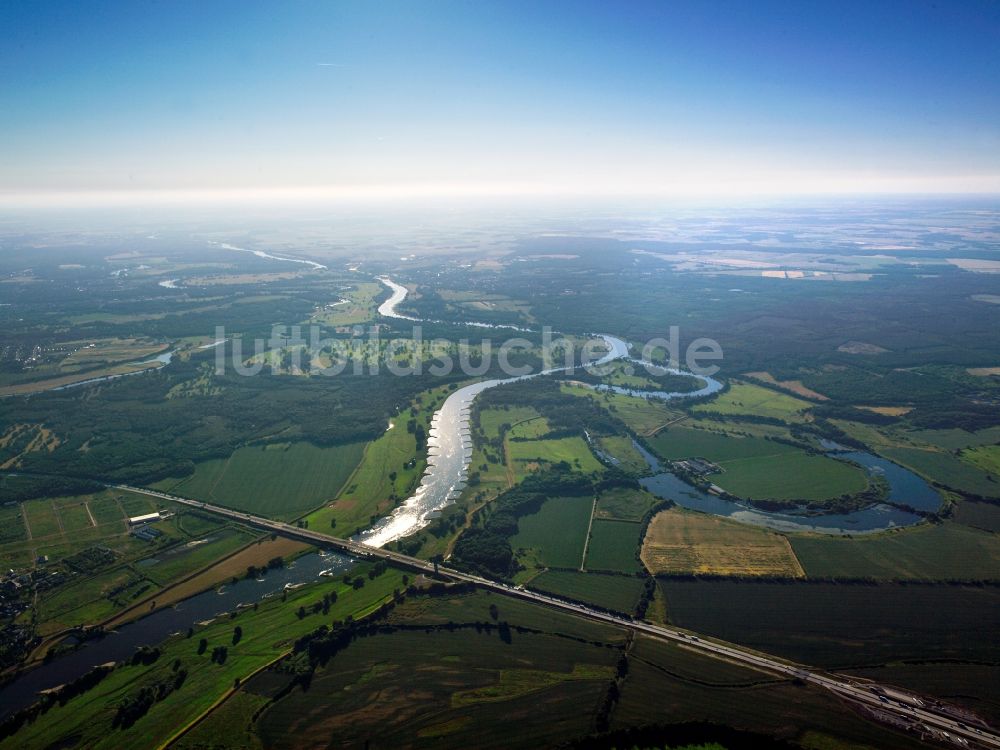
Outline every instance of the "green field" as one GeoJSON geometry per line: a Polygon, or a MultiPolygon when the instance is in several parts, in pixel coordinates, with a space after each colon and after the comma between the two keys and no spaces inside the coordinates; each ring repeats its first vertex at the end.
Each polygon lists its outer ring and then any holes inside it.
{"type": "Polygon", "coordinates": [[[774,455],[754,458],[735,459],[718,463],[725,470],[720,474],[712,475],[711,480],[732,494],[742,498],[753,499],[817,501],[864,491],[868,484],[868,477],[864,470],[856,466],[820,455],[813,455],[794,448],[789,448],[774,455]]]}
{"type": "Polygon", "coordinates": [[[593,523],[585,565],[586,570],[604,570],[628,573],[640,572],[644,569],[637,556],[641,542],[642,524],[628,521],[608,520],[596,519],[593,523]]]}
{"type": "Polygon", "coordinates": [[[601,492],[598,498],[597,507],[595,518],[640,521],[650,509],[661,501],[653,495],[645,490],[628,487],[614,487],[601,492]]]}
{"type": "Polygon", "coordinates": [[[536,565],[572,568],[578,568],[582,561],[586,533],[592,509],[592,499],[588,497],[556,497],[546,501],[537,513],[521,517],[518,521],[519,532],[509,541],[520,559],[535,561],[536,565]]]}
{"type": "Polygon", "coordinates": [[[638,475],[649,474],[649,468],[647,462],[634,446],[630,437],[624,436],[603,436],[596,439],[601,450],[618,460],[617,467],[631,474],[638,475]]]}
{"type": "Polygon", "coordinates": [[[508,448],[517,476],[521,478],[532,471],[538,470],[544,466],[564,462],[568,463],[572,468],[583,473],[599,473],[603,468],[601,464],[594,456],[582,437],[571,436],[562,438],[524,441],[508,441],[508,448]]]}
{"type": "Polygon", "coordinates": [[[983,502],[962,501],[955,504],[951,520],[964,525],[993,532],[1000,532],[1000,505],[983,502]]]}
{"type": "Polygon", "coordinates": [[[808,576],[815,577],[939,580],[1000,580],[1000,539],[997,535],[951,522],[937,525],[922,525],[918,527],[874,536],[849,539],[835,537],[792,535],[789,539],[795,553],[808,576]]]}
{"type": "Polygon", "coordinates": [[[511,407],[506,409],[500,408],[485,408],[478,411],[480,428],[488,440],[500,437],[502,428],[536,419],[540,416],[534,408],[528,407],[511,407]]]}
{"type": "Polygon", "coordinates": [[[745,383],[733,383],[729,389],[710,401],[694,406],[692,411],[730,415],[750,415],[774,418],[789,422],[802,421],[804,412],[812,406],[809,402],[792,396],[759,386],[745,383]]]}
{"type": "Polygon", "coordinates": [[[921,430],[917,431],[881,430],[869,425],[848,421],[832,420],[835,425],[853,437],[866,443],[878,453],[944,486],[975,495],[991,498],[1000,498],[1000,478],[989,473],[988,467],[993,466],[991,456],[996,457],[995,448],[985,445],[986,441],[993,440],[1000,428],[991,428],[973,433],[958,429],[946,430],[921,430]],[[961,451],[961,457],[952,452],[971,445],[971,449],[961,451]]]}
{"type": "Polygon", "coordinates": [[[18,542],[26,539],[26,530],[24,524],[22,512],[20,504],[14,503],[0,506],[0,545],[5,545],[12,542],[18,542]]]}
{"type": "Polygon", "coordinates": [[[637,433],[645,434],[683,415],[679,412],[669,409],[661,403],[644,398],[609,392],[600,392],[584,386],[562,383],[561,392],[581,397],[592,398],[624,422],[631,429],[637,433]]]}
{"type": "Polygon", "coordinates": [[[859,467],[821,455],[810,454],[791,445],[756,437],[739,437],[695,428],[682,424],[668,428],[649,441],[654,452],[669,460],[700,456],[716,463],[725,471],[709,475],[709,480],[736,496],[751,499],[817,501],[862,491],[868,486],[867,473],[859,467]]]}
{"type": "Polygon", "coordinates": [[[79,530],[93,527],[88,513],[83,501],[75,500],[64,500],[57,503],[57,507],[64,531],[70,534],[79,530]]]}
{"type": "Polygon", "coordinates": [[[23,509],[26,516],[31,538],[35,540],[53,536],[61,535],[60,521],[53,501],[45,499],[26,501],[23,505],[23,509]]]}
{"type": "Polygon", "coordinates": [[[962,452],[961,458],[977,467],[993,477],[995,482],[996,478],[1000,475],[1000,445],[988,445],[969,449],[962,452]]]}
{"type": "Polygon", "coordinates": [[[392,570],[366,583],[359,592],[338,579],[324,581],[290,592],[285,603],[278,598],[262,602],[258,610],[244,610],[234,619],[224,617],[198,630],[193,638],[174,637],[161,646],[163,653],[152,666],[120,666],[96,687],[63,706],[52,707],[43,720],[27,726],[12,738],[0,743],[0,747],[48,747],[60,737],[77,736],[79,745],[94,748],[155,747],[196,717],[232,686],[235,678],[244,678],[288,650],[294,639],[317,628],[324,622],[351,615],[357,618],[391,595],[394,588],[401,587],[401,574],[392,570]],[[179,659],[188,676],[181,687],[153,705],[149,712],[128,729],[114,729],[111,725],[119,703],[127,696],[136,694],[142,686],[174,678],[174,659],[179,659]],[[295,613],[302,604],[308,607],[329,591],[337,591],[338,598],[326,616],[309,614],[301,619],[295,613]],[[222,665],[210,662],[211,649],[226,644],[230,653],[222,665]],[[236,646],[232,644],[233,628],[238,625],[243,629],[243,637],[236,646]],[[211,645],[206,653],[197,655],[198,641],[204,637],[211,645]]]}
{"type": "Polygon", "coordinates": [[[284,519],[292,519],[334,497],[361,459],[362,445],[358,443],[322,448],[303,442],[238,448],[228,459],[216,459],[198,464],[193,476],[175,483],[160,485],[170,492],[260,515],[284,519]]]}
{"type": "Polygon", "coordinates": [[[664,459],[671,460],[694,457],[702,457],[715,462],[744,458],[756,458],[794,450],[791,446],[755,437],[736,437],[724,433],[695,428],[684,422],[665,429],[656,436],[646,439],[653,451],[664,459]]]}
{"type": "Polygon", "coordinates": [[[985,470],[980,466],[965,458],[970,455],[981,457],[989,454],[973,453],[969,451],[963,452],[961,459],[950,453],[916,448],[894,447],[892,448],[879,448],[879,453],[939,483],[957,490],[992,498],[1000,497],[1000,484],[995,477],[992,481],[985,470]]]}
{"type": "Polygon", "coordinates": [[[163,585],[174,579],[199,569],[251,542],[259,535],[241,529],[223,528],[211,532],[208,536],[185,543],[161,553],[157,552],[155,557],[144,561],[139,569],[147,576],[158,584],[163,585]]]}
{"type": "Polygon", "coordinates": [[[540,591],[591,604],[599,605],[608,609],[628,614],[634,611],[643,589],[643,582],[641,578],[591,572],[565,571],[560,570],[545,572],[531,580],[529,587],[540,591]]]}
{"type": "Polygon", "coordinates": [[[903,659],[920,660],[951,659],[990,662],[1000,661],[1000,641],[982,636],[1000,629],[1000,588],[887,583],[878,585],[811,583],[661,580],[671,623],[805,663],[828,668],[868,665],[903,659]]]}
{"type": "Polygon", "coordinates": [[[965,448],[990,445],[1000,442],[1000,426],[996,426],[971,432],[960,428],[929,430],[911,430],[906,432],[905,436],[914,440],[930,444],[948,451],[959,450],[965,448]]]}

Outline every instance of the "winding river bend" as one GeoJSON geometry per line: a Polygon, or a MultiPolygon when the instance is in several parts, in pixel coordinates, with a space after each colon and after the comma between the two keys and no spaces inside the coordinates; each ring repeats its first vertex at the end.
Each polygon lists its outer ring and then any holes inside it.
{"type": "MultiPolygon", "coordinates": [[[[357,536],[358,541],[379,547],[409,535],[428,525],[438,512],[455,501],[465,487],[472,453],[470,410],[475,397],[484,390],[504,384],[563,371],[568,368],[556,368],[525,376],[483,381],[455,390],[433,416],[428,441],[428,468],[414,494],[388,516],[357,536]]],[[[922,519],[920,515],[884,502],[847,513],[835,514],[811,514],[804,511],[771,512],[709,494],[662,470],[651,455],[643,451],[651,470],[657,473],[640,481],[650,492],[683,507],[785,532],[808,532],[838,535],[871,533],[918,524],[922,519]]],[[[827,445],[831,458],[853,462],[885,477],[890,486],[890,502],[904,503],[916,509],[931,512],[940,508],[941,496],[917,475],[898,465],[864,452],[838,450],[839,446],[827,445]]],[[[638,397],[668,400],[706,396],[721,390],[722,383],[710,377],[698,376],[706,384],[699,390],[688,392],[643,391],[607,385],[591,387],[638,397]]],[[[379,306],[378,313],[386,317],[419,323],[422,319],[398,313],[396,308],[407,297],[408,289],[385,276],[379,279],[391,292],[391,296],[379,306]]],[[[629,357],[627,344],[621,339],[600,333],[609,350],[595,365],[629,357]]],[[[639,360],[632,361],[676,374],[692,374],[639,360]]]]}

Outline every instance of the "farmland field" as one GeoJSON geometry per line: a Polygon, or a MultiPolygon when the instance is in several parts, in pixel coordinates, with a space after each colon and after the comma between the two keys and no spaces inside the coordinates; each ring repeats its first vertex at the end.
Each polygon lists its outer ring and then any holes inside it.
{"type": "MultiPolygon", "coordinates": [[[[879,453],[943,485],[976,495],[993,498],[1000,498],[1000,482],[996,481],[996,477],[992,480],[982,464],[969,460],[969,456],[984,458],[990,455],[971,451],[964,451],[961,458],[945,452],[915,448],[898,447],[879,449],[879,453]]],[[[985,449],[974,449],[978,451],[985,449]]]]}
{"type": "Polygon", "coordinates": [[[790,447],[771,455],[754,458],[734,459],[718,462],[725,472],[711,476],[713,482],[732,494],[742,498],[753,499],[818,501],[863,491],[868,485],[868,477],[864,470],[856,466],[824,456],[810,454],[790,447]]]}
{"type": "Polygon", "coordinates": [[[990,503],[965,501],[955,504],[951,519],[960,524],[993,532],[1000,532],[1000,505],[990,503]]]}
{"type": "Polygon", "coordinates": [[[507,446],[518,477],[522,477],[541,466],[565,462],[575,469],[584,473],[593,473],[601,471],[603,467],[590,450],[583,438],[575,436],[570,437],[522,441],[510,441],[507,446]]]}
{"type": "Polygon", "coordinates": [[[732,384],[728,391],[721,394],[716,398],[705,403],[694,406],[693,411],[731,415],[750,415],[775,418],[790,422],[803,420],[803,413],[813,405],[799,398],[756,385],[736,382],[732,384]]]}
{"type": "Polygon", "coordinates": [[[587,530],[593,503],[591,497],[556,497],[546,501],[537,513],[521,517],[518,521],[519,532],[509,541],[514,551],[525,550],[519,557],[530,557],[543,566],[578,568],[581,564],[587,530]]]}
{"type": "Polygon", "coordinates": [[[825,667],[844,667],[906,659],[922,660],[951,659],[993,662],[1000,660],[1000,642],[975,635],[1000,629],[1000,589],[995,587],[951,586],[888,583],[876,585],[813,583],[781,583],[745,581],[702,581],[660,580],[660,584],[666,596],[668,617],[674,624],[788,658],[825,667]]]}
{"type": "Polygon", "coordinates": [[[598,496],[597,510],[594,518],[599,518],[640,521],[651,508],[661,501],[657,498],[644,490],[627,487],[614,487],[603,491],[598,496]]]}
{"type": "Polygon", "coordinates": [[[358,443],[322,448],[308,443],[298,442],[289,444],[275,444],[239,448],[227,459],[216,459],[198,464],[194,475],[169,487],[167,491],[261,515],[290,519],[334,497],[361,458],[362,445],[358,443]]]}
{"type": "Polygon", "coordinates": [[[599,392],[585,386],[562,383],[561,392],[582,397],[592,398],[609,410],[635,432],[643,435],[683,416],[681,412],[674,411],[659,403],[643,398],[608,392],[599,392]]]}
{"type": "Polygon", "coordinates": [[[605,570],[629,573],[642,571],[642,565],[636,557],[641,543],[642,524],[630,521],[604,520],[597,519],[593,523],[585,564],[587,570],[605,570]]]}
{"type": "Polygon", "coordinates": [[[597,605],[628,614],[633,612],[639,600],[644,585],[641,578],[590,572],[584,572],[559,570],[545,572],[530,581],[530,588],[575,600],[597,605]]]}
{"type": "Polygon", "coordinates": [[[6,544],[12,542],[17,542],[26,539],[26,532],[21,508],[19,504],[9,504],[0,506],[0,544],[6,544]]]}
{"type": "Polygon", "coordinates": [[[32,500],[23,504],[24,512],[27,518],[27,523],[32,539],[39,539],[61,534],[60,522],[53,501],[47,500],[32,500]]]}
{"type": "Polygon", "coordinates": [[[817,501],[862,491],[868,486],[868,476],[862,468],[824,456],[810,454],[791,445],[757,437],[739,437],[690,427],[682,423],[668,428],[649,440],[654,451],[667,460],[694,457],[703,457],[718,464],[725,471],[710,475],[710,480],[734,495],[750,499],[817,501]]]}
{"type": "Polygon", "coordinates": [[[983,471],[995,478],[1000,476],[1000,445],[989,445],[968,449],[962,452],[962,459],[974,465],[983,471]]]}
{"type": "Polygon", "coordinates": [[[766,575],[802,577],[803,571],[786,537],[760,528],[678,508],[671,508],[657,514],[650,524],[642,547],[642,560],[652,574],[700,574],[754,576],[766,575]]]}
{"type": "Polygon", "coordinates": [[[767,456],[794,450],[791,446],[760,438],[748,437],[735,437],[719,432],[691,427],[686,421],[666,428],[654,437],[646,439],[653,450],[664,459],[671,460],[694,457],[702,457],[718,463],[726,460],[767,456]]]}
{"type": "Polygon", "coordinates": [[[650,472],[647,462],[634,446],[630,437],[617,435],[597,438],[600,448],[618,461],[617,467],[632,474],[644,474],[650,472]]]}
{"type": "Polygon", "coordinates": [[[947,522],[866,537],[847,539],[833,537],[796,535],[791,538],[792,546],[807,575],[813,577],[939,580],[1000,580],[1000,539],[998,535],[947,522]]]}

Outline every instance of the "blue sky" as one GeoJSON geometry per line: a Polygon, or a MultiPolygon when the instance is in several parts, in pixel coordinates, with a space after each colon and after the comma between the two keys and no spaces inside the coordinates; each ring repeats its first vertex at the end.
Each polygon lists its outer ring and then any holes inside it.
{"type": "Polygon", "coordinates": [[[0,15],[0,192],[18,197],[84,192],[327,191],[331,194],[498,193],[680,194],[1000,191],[1000,4],[992,2],[628,2],[181,2],[56,2],[5,0],[0,15]]]}

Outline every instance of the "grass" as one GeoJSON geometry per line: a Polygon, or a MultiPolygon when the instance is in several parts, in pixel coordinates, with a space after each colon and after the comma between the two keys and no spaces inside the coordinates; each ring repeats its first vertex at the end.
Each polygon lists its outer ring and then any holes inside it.
{"type": "Polygon", "coordinates": [[[453,708],[462,708],[484,703],[504,702],[542,691],[569,681],[584,680],[608,680],[615,674],[611,665],[574,664],[572,671],[562,672],[516,668],[500,669],[498,682],[491,685],[452,693],[451,704],[453,708]]]}
{"type": "Polygon", "coordinates": [[[597,507],[595,518],[631,521],[640,521],[650,509],[661,500],[644,490],[628,487],[615,487],[601,492],[598,498],[597,507]]]}
{"type": "Polygon", "coordinates": [[[520,557],[535,561],[538,566],[577,568],[581,564],[587,530],[592,509],[592,497],[556,497],[546,501],[537,513],[521,517],[518,522],[519,531],[511,540],[511,546],[520,557]]]}
{"type": "Polygon", "coordinates": [[[960,524],[993,532],[1000,532],[1000,506],[992,503],[961,501],[955,504],[951,519],[960,524]]]}
{"type": "Polygon", "coordinates": [[[65,532],[70,533],[82,529],[91,528],[94,524],[91,523],[90,517],[85,506],[84,501],[78,501],[74,500],[69,502],[62,502],[57,505],[59,515],[65,532]]]}
{"type": "Polygon", "coordinates": [[[849,539],[823,536],[794,536],[791,540],[792,546],[808,576],[816,577],[939,580],[1000,580],[1000,539],[997,535],[951,522],[936,525],[923,525],[909,529],[869,537],[849,539]]]}
{"type": "Polygon", "coordinates": [[[788,448],[769,456],[738,459],[719,462],[725,473],[711,476],[712,481],[732,494],[742,498],[753,499],[817,501],[863,491],[868,486],[868,475],[863,469],[848,463],[819,455],[810,454],[794,448],[788,448]]]}
{"type": "Polygon", "coordinates": [[[587,549],[585,568],[589,570],[603,570],[630,573],[643,571],[643,567],[637,558],[637,553],[642,542],[641,536],[642,525],[636,522],[611,520],[595,520],[592,527],[590,542],[587,549]]]}
{"type": "Polygon", "coordinates": [[[988,445],[964,450],[961,455],[962,459],[975,466],[994,477],[1000,476],[1000,445],[988,445]]]}
{"type": "Polygon", "coordinates": [[[529,583],[530,588],[590,604],[594,604],[619,612],[630,614],[634,611],[643,589],[642,578],[587,572],[556,570],[543,572],[529,583]]]}
{"type": "Polygon", "coordinates": [[[945,452],[915,448],[879,448],[879,453],[923,475],[931,480],[954,489],[986,497],[996,498],[1000,497],[1000,483],[995,476],[992,481],[981,466],[967,459],[967,456],[982,457],[984,454],[964,450],[961,458],[945,452]]]}
{"type": "Polygon", "coordinates": [[[669,427],[647,441],[655,453],[667,460],[674,460],[693,457],[703,457],[715,462],[744,458],[756,458],[794,450],[791,446],[755,437],[738,437],[719,432],[693,427],[685,422],[669,427]]]}
{"type": "Polygon", "coordinates": [[[363,282],[354,285],[351,289],[337,293],[346,303],[324,308],[313,315],[310,322],[328,326],[348,326],[367,322],[375,317],[375,300],[384,289],[383,285],[375,282],[363,282]]]}
{"type": "Polygon", "coordinates": [[[508,448],[517,478],[521,479],[532,471],[539,470],[542,466],[565,462],[578,471],[585,473],[596,473],[602,471],[603,467],[593,455],[582,437],[571,436],[562,438],[524,441],[508,441],[508,448]]]}
{"type": "Polygon", "coordinates": [[[619,418],[631,429],[637,433],[645,435],[666,423],[684,415],[680,412],[672,410],[661,403],[643,398],[610,392],[596,391],[585,386],[563,383],[560,388],[563,393],[583,397],[592,398],[619,418]]]}
{"type": "Polygon", "coordinates": [[[710,480],[736,496],[752,499],[817,501],[862,491],[868,484],[867,474],[862,468],[824,456],[811,454],[793,446],[759,437],[740,437],[681,424],[668,428],[649,440],[652,449],[665,459],[672,460],[700,456],[716,463],[725,471],[710,476],[710,480]]]}
{"type": "Polygon", "coordinates": [[[635,448],[630,437],[622,436],[604,436],[597,439],[601,450],[618,460],[618,468],[635,475],[649,474],[649,468],[644,458],[635,448]]]}
{"type": "Polygon", "coordinates": [[[277,598],[260,603],[258,610],[244,610],[234,619],[224,618],[198,630],[193,638],[175,637],[161,645],[162,654],[152,666],[120,666],[96,687],[62,706],[57,705],[46,714],[44,719],[27,726],[10,739],[0,743],[0,747],[48,747],[67,737],[74,737],[80,746],[92,748],[155,747],[201,713],[233,686],[235,678],[244,678],[289,650],[295,639],[334,619],[342,619],[348,614],[359,617],[390,596],[394,588],[401,587],[401,573],[389,571],[356,591],[339,580],[321,582],[289,592],[287,603],[277,598]],[[177,658],[189,674],[182,687],[153,705],[149,712],[128,729],[113,729],[111,723],[120,701],[138,692],[140,687],[174,679],[173,662],[177,658]],[[326,616],[308,615],[301,620],[295,614],[300,605],[309,606],[330,591],[337,591],[338,599],[326,616]],[[211,649],[219,645],[227,645],[230,654],[223,665],[210,662],[211,649]],[[243,629],[243,637],[237,645],[232,644],[233,628],[238,625],[243,629]],[[198,641],[204,637],[210,644],[206,653],[197,655],[198,641]]]}
{"type": "Polygon", "coordinates": [[[232,528],[223,528],[202,539],[190,541],[168,550],[156,553],[155,563],[141,566],[142,572],[152,580],[162,586],[173,580],[195,571],[251,542],[257,535],[248,531],[232,528]]]}
{"type": "Polygon", "coordinates": [[[18,542],[26,539],[27,537],[20,505],[15,503],[15,504],[0,506],[0,545],[5,545],[11,542],[18,542]]]}
{"type": "Polygon", "coordinates": [[[23,502],[24,512],[27,518],[27,523],[32,539],[40,539],[61,534],[58,515],[53,501],[46,499],[40,499],[23,502]]]}
{"type": "Polygon", "coordinates": [[[200,463],[191,477],[166,486],[167,491],[259,515],[285,519],[294,518],[328,500],[332,500],[361,459],[363,446],[359,443],[328,447],[319,447],[306,442],[240,447],[227,459],[216,459],[200,463]]]}
{"type": "Polygon", "coordinates": [[[746,579],[701,581],[661,580],[670,621],[676,625],[816,666],[828,668],[878,664],[904,659],[926,661],[945,659],[1000,662],[1000,642],[990,636],[1000,625],[1000,588],[889,583],[870,585],[803,582],[795,583],[758,582],[746,579]]]}
{"type": "Polygon", "coordinates": [[[992,498],[1000,498],[1000,481],[991,481],[990,475],[981,467],[965,458],[978,455],[970,450],[962,451],[961,458],[952,452],[963,448],[983,446],[995,440],[1000,433],[1000,428],[990,428],[973,433],[958,429],[906,431],[880,428],[852,421],[832,420],[833,424],[851,436],[869,445],[876,452],[922,475],[930,480],[962,492],[992,498]]]}
{"type": "Polygon", "coordinates": [[[732,384],[729,389],[711,401],[691,407],[694,412],[714,413],[728,415],[748,415],[775,418],[788,422],[805,421],[804,412],[812,406],[807,401],[760,386],[738,382],[732,384]]]}
{"type": "Polygon", "coordinates": [[[672,507],[657,514],[650,524],[643,542],[642,560],[652,574],[699,574],[749,576],[771,575],[801,577],[803,570],[786,537],[760,528],[708,515],[672,507]]]}

